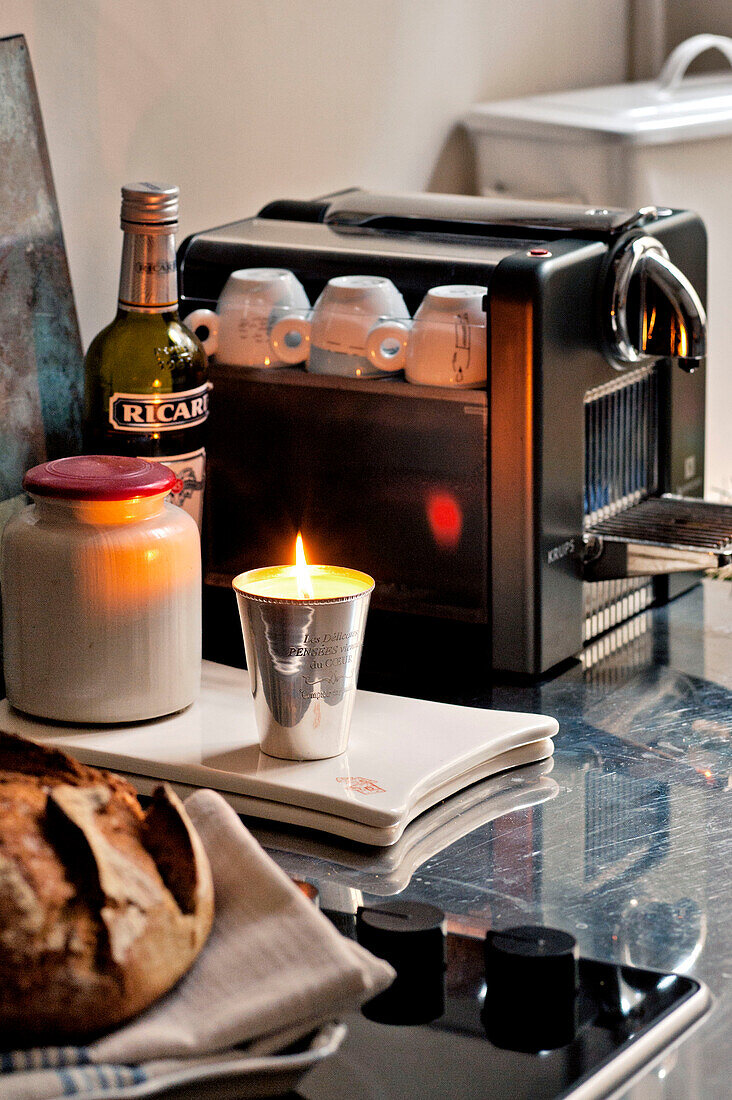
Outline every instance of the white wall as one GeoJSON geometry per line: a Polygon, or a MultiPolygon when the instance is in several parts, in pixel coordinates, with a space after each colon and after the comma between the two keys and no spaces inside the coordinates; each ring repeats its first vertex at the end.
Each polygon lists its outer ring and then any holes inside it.
{"type": "Polygon", "coordinates": [[[309,197],[350,185],[399,190],[470,190],[474,181],[467,143],[454,133],[454,121],[471,102],[566,87],[602,84],[625,78],[626,0],[158,0],[1,0],[0,35],[25,33],[36,76],[85,346],[115,310],[120,242],[118,222],[120,184],[137,179],[169,180],[181,186],[181,235],[245,216],[273,197],[309,197]]]}
{"type": "MultiPolygon", "coordinates": [[[[680,42],[695,34],[706,33],[728,36],[732,35],[732,3],[728,0],[684,0],[666,0],[666,34],[668,51],[680,42]]],[[[718,70],[724,67],[725,63],[717,52],[706,56],[692,72],[703,69],[718,70]]]]}

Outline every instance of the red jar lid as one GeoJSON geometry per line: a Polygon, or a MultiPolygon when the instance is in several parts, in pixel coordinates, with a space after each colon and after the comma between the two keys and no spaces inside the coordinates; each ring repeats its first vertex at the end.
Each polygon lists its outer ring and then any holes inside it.
{"type": "Polygon", "coordinates": [[[172,489],[177,479],[175,474],[165,465],[136,458],[101,455],[84,455],[53,460],[34,467],[27,472],[23,481],[23,487],[29,493],[40,496],[82,500],[122,500],[138,497],[147,497],[167,493],[172,489]]]}

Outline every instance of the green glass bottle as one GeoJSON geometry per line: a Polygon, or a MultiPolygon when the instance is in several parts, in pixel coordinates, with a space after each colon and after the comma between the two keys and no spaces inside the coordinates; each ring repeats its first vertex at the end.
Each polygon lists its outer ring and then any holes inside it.
{"type": "Polygon", "coordinates": [[[200,529],[205,478],[204,425],[208,415],[207,359],[199,339],[179,321],[175,245],[178,216],[179,188],[139,182],[122,188],[121,222],[124,235],[117,317],[93,339],[85,359],[84,449],[87,453],[116,454],[162,461],[179,476],[172,498],[194,516],[200,529]]]}

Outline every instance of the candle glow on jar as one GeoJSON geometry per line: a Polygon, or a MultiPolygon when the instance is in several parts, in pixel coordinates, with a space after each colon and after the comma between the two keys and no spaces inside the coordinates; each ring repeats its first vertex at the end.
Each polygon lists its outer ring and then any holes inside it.
{"type": "Polygon", "coordinates": [[[295,565],[277,566],[254,569],[239,575],[233,581],[234,588],[251,596],[277,600],[310,602],[353,597],[372,590],[374,582],[371,577],[362,572],[344,567],[308,564],[301,534],[298,533],[295,548],[295,565]]]}

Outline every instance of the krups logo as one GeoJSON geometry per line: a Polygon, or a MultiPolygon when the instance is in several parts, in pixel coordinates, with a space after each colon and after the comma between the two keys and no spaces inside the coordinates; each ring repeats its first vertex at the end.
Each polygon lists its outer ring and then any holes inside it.
{"type": "Polygon", "coordinates": [[[550,549],[547,553],[547,560],[548,564],[552,564],[562,559],[575,551],[575,543],[573,539],[569,539],[563,543],[550,549]]]}
{"type": "Polygon", "coordinates": [[[195,389],[162,395],[152,394],[142,395],[122,393],[113,393],[109,406],[109,423],[118,430],[132,432],[170,431],[195,426],[204,422],[208,415],[208,397],[210,384],[206,383],[195,389]]]}

